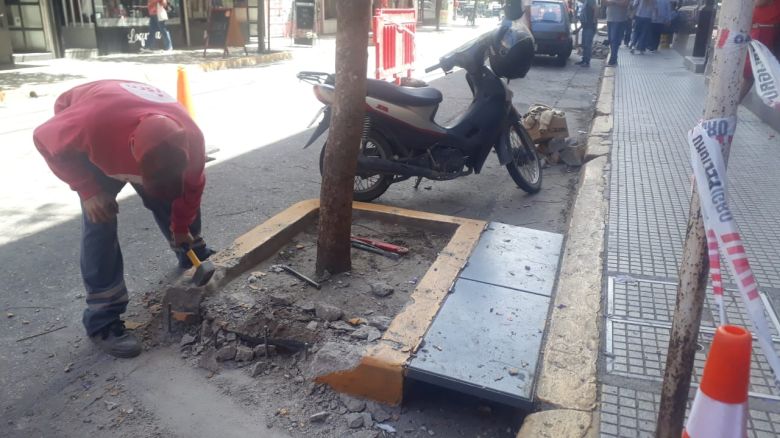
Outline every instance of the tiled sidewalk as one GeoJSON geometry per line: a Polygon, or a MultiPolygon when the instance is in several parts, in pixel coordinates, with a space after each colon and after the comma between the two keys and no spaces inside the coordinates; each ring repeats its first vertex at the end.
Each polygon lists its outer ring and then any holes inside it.
{"type": "MultiPolygon", "coordinates": [[[[613,144],[610,167],[605,299],[605,323],[600,356],[601,406],[601,437],[653,437],[670,328],[675,301],[677,274],[685,234],[691,185],[689,155],[685,134],[701,116],[706,89],[703,76],[691,73],[684,68],[681,57],[673,50],[663,50],[656,54],[641,56],[622,53],[615,83],[613,144]]],[[[780,136],[746,110],[741,109],[729,167],[729,189],[730,199],[762,294],[777,348],[780,349],[780,329],[774,309],[780,309],[780,223],[780,169],[780,136]]],[[[780,393],[772,384],[771,371],[755,345],[751,380],[751,415],[749,437],[780,437],[780,393]]],[[[717,310],[709,296],[705,307],[693,382],[698,382],[717,318],[717,310]]],[[[730,322],[745,325],[749,322],[733,289],[727,297],[730,322]]],[[[728,288],[730,279],[724,276],[728,288]]]]}

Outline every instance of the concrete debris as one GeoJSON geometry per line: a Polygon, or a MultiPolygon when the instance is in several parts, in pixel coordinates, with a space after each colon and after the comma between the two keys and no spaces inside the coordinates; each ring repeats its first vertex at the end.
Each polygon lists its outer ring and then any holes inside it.
{"type": "Polygon", "coordinates": [[[334,322],[329,324],[329,327],[335,330],[350,332],[353,332],[357,330],[352,326],[346,322],[342,321],[336,321],[334,322]]]}
{"type": "Polygon", "coordinates": [[[366,407],[366,401],[352,397],[345,394],[340,394],[341,401],[345,406],[349,412],[362,412],[366,407]]]}
{"type": "Polygon", "coordinates": [[[369,325],[378,329],[383,332],[387,330],[392,320],[392,319],[386,316],[377,315],[369,318],[368,323],[369,325]]]}
{"type": "Polygon", "coordinates": [[[360,413],[350,413],[344,416],[348,427],[355,429],[362,427],[364,424],[364,416],[360,413]]]}
{"type": "Polygon", "coordinates": [[[373,426],[373,420],[371,414],[367,412],[362,412],[361,414],[363,418],[363,424],[364,426],[369,428],[373,426]]]}
{"type": "Polygon", "coordinates": [[[380,403],[372,402],[368,402],[366,408],[372,415],[373,419],[377,422],[382,423],[390,419],[391,419],[391,414],[387,412],[384,408],[380,403]]]}
{"type": "Polygon", "coordinates": [[[315,314],[317,317],[326,321],[335,321],[341,318],[343,311],[337,307],[322,303],[316,303],[315,306],[315,314]]]}
{"type": "Polygon", "coordinates": [[[236,341],[237,337],[236,333],[232,332],[228,332],[225,336],[225,338],[227,342],[231,342],[236,341]]]}
{"type": "Polygon", "coordinates": [[[515,376],[519,374],[519,369],[515,368],[512,368],[508,369],[508,371],[511,376],[515,376]]]}
{"type": "Polygon", "coordinates": [[[378,297],[386,297],[394,293],[394,288],[393,288],[386,284],[378,283],[373,283],[369,285],[371,290],[372,294],[378,297]]]}
{"type": "Polygon", "coordinates": [[[313,312],[315,311],[315,307],[314,303],[310,302],[304,302],[297,305],[300,309],[306,312],[313,312]]]}
{"type": "Polygon", "coordinates": [[[370,328],[371,329],[376,330],[375,328],[368,326],[361,326],[361,327],[353,331],[350,335],[352,338],[364,340],[368,338],[370,328]]]}
{"type": "Polygon", "coordinates": [[[325,411],[321,411],[310,416],[309,420],[314,423],[315,422],[324,422],[330,414],[329,412],[325,411]]]}
{"type": "Polygon", "coordinates": [[[183,347],[188,346],[194,344],[196,341],[196,337],[188,334],[184,334],[182,338],[180,343],[180,347],[183,347]]]}
{"type": "Polygon", "coordinates": [[[316,377],[325,375],[340,371],[350,370],[356,367],[361,360],[363,351],[362,347],[348,343],[332,341],[324,343],[314,355],[308,368],[308,375],[312,377],[316,377]]]}
{"type": "Polygon", "coordinates": [[[201,343],[205,343],[210,339],[212,335],[211,326],[209,322],[205,320],[202,323],[200,333],[200,339],[201,343]]]}
{"type": "Polygon", "coordinates": [[[280,293],[277,293],[269,295],[270,302],[271,300],[272,305],[281,307],[290,306],[292,302],[289,296],[280,293]]]}
{"type": "Polygon", "coordinates": [[[267,363],[262,361],[257,361],[250,369],[250,374],[252,377],[256,377],[263,373],[264,373],[267,368],[267,363]]]}
{"type": "Polygon", "coordinates": [[[382,334],[379,330],[373,327],[370,327],[368,331],[367,341],[369,342],[373,342],[381,338],[382,334]]]}
{"type": "Polygon", "coordinates": [[[397,432],[395,428],[393,426],[386,424],[380,423],[375,425],[376,427],[377,428],[385,432],[393,434],[397,432]]]}
{"type": "Polygon", "coordinates": [[[305,380],[304,377],[299,375],[293,378],[293,382],[297,384],[301,384],[304,383],[305,380]]]}
{"type": "Polygon", "coordinates": [[[241,345],[236,348],[235,360],[241,362],[248,362],[254,360],[254,352],[252,348],[245,346],[241,345]]]}
{"type": "MultiPolygon", "coordinates": [[[[266,357],[266,348],[265,344],[260,344],[253,348],[255,358],[256,357],[266,357]]],[[[271,356],[275,355],[276,351],[276,346],[272,345],[268,345],[268,352],[269,356],[271,356]]]]}
{"type": "Polygon", "coordinates": [[[118,403],[113,402],[109,401],[105,401],[106,408],[110,411],[112,411],[116,409],[119,406],[118,403]]]}
{"type": "Polygon", "coordinates": [[[236,345],[230,344],[222,347],[217,351],[216,356],[217,361],[226,361],[235,359],[237,350],[236,345]]]}
{"type": "Polygon", "coordinates": [[[312,321],[307,324],[306,329],[312,331],[316,331],[318,327],[318,323],[316,321],[312,321]]]}
{"type": "Polygon", "coordinates": [[[198,366],[211,372],[215,373],[219,372],[220,367],[217,361],[216,356],[216,349],[210,348],[199,358],[198,366]]]}

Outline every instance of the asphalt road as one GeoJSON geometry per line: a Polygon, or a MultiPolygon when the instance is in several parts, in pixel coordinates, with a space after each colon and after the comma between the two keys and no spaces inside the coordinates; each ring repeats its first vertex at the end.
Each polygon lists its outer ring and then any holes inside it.
{"type": "MultiPolygon", "coordinates": [[[[160,347],[132,361],[118,361],[96,352],[85,337],[80,322],[84,296],[78,268],[80,231],[77,197],[50,173],[30,142],[33,127],[48,117],[55,94],[73,84],[100,77],[159,79],[160,86],[173,91],[174,65],[145,66],[92,62],[65,62],[33,71],[67,76],[37,87],[41,99],[15,99],[0,107],[0,139],[6,159],[0,162],[0,320],[0,436],[212,436],[207,430],[250,430],[263,426],[250,409],[218,385],[210,383],[177,358],[178,352],[160,347]],[[169,395],[184,385],[199,386],[178,404],[170,402],[169,395]],[[181,412],[210,415],[209,429],[193,428],[192,417],[181,412]],[[60,330],[25,341],[18,339],[63,326],[60,330]],[[204,399],[225,402],[205,405],[204,399]]],[[[296,201],[319,196],[318,145],[303,151],[307,125],[319,106],[307,85],[294,80],[294,72],[305,69],[332,70],[332,43],[323,42],[318,49],[297,50],[293,61],[257,68],[193,74],[191,78],[197,115],[210,147],[220,148],[207,170],[207,188],[203,199],[204,237],[217,249],[223,248],[235,238],[296,201]]],[[[531,197],[517,188],[493,154],[482,173],[446,183],[424,181],[416,191],[411,180],[391,187],[378,203],[453,215],[490,220],[564,233],[578,170],[559,166],[546,168],[542,193],[531,197]]],[[[143,320],[147,311],[141,304],[141,296],[154,293],[174,272],[175,260],[149,214],[132,192],[124,192],[120,201],[120,237],[132,303],[127,318],[143,320]]],[[[588,69],[570,65],[562,69],[540,58],[526,79],[511,82],[519,110],[537,101],[566,110],[571,135],[586,130],[591,119],[600,70],[600,62],[588,69]]],[[[436,120],[445,124],[455,118],[471,100],[462,71],[431,81],[446,96],[436,120]]],[[[420,39],[418,49],[425,49],[429,61],[475,32],[456,29],[420,39]]]]}

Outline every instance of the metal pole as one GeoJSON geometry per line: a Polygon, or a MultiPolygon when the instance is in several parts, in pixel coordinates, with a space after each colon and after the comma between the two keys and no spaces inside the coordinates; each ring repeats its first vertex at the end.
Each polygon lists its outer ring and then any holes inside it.
{"type": "MultiPolygon", "coordinates": [[[[694,184],[690,206],[690,212],[679,277],[675,312],[673,318],[656,433],[656,438],[679,438],[682,432],[700,323],[708,272],[708,258],[705,233],[697,190],[694,184]]],[[[728,45],[714,49],[713,67],[705,103],[704,120],[735,117],[739,101],[739,93],[747,47],[744,43],[735,47],[728,45]]],[[[739,34],[748,35],[751,24],[753,1],[726,0],[722,3],[718,28],[720,32],[728,31],[731,38],[739,34]]],[[[727,163],[731,146],[729,137],[724,137],[721,145],[725,162],[727,163]]]]}

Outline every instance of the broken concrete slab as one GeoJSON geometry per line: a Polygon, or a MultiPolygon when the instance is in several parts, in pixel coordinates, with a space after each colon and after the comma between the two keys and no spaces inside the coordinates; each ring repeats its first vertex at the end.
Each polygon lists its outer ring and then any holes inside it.
{"type": "Polygon", "coordinates": [[[254,360],[254,352],[252,348],[245,346],[241,345],[241,346],[236,347],[235,360],[241,362],[246,362],[254,360]]]}
{"type": "Polygon", "coordinates": [[[356,398],[350,396],[345,394],[341,394],[340,397],[341,402],[343,403],[349,412],[362,412],[366,407],[366,401],[356,398]]]}
{"type": "Polygon", "coordinates": [[[237,349],[235,345],[230,344],[224,346],[217,350],[216,357],[217,361],[225,361],[234,360],[236,356],[237,349]]]}
{"type": "Polygon", "coordinates": [[[319,349],[314,355],[308,370],[308,375],[313,378],[324,376],[334,373],[342,372],[351,370],[358,366],[360,362],[364,352],[363,348],[349,343],[332,341],[324,344],[319,349]]]}
{"type": "Polygon", "coordinates": [[[357,429],[358,428],[363,427],[364,423],[364,416],[360,413],[349,413],[344,416],[344,418],[349,428],[357,429]]]}
{"type": "Polygon", "coordinates": [[[315,303],[315,315],[319,318],[326,321],[335,321],[341,318],[343,314],[342,310],[334,306],[329,305],[324,303],[315,303]]]}

